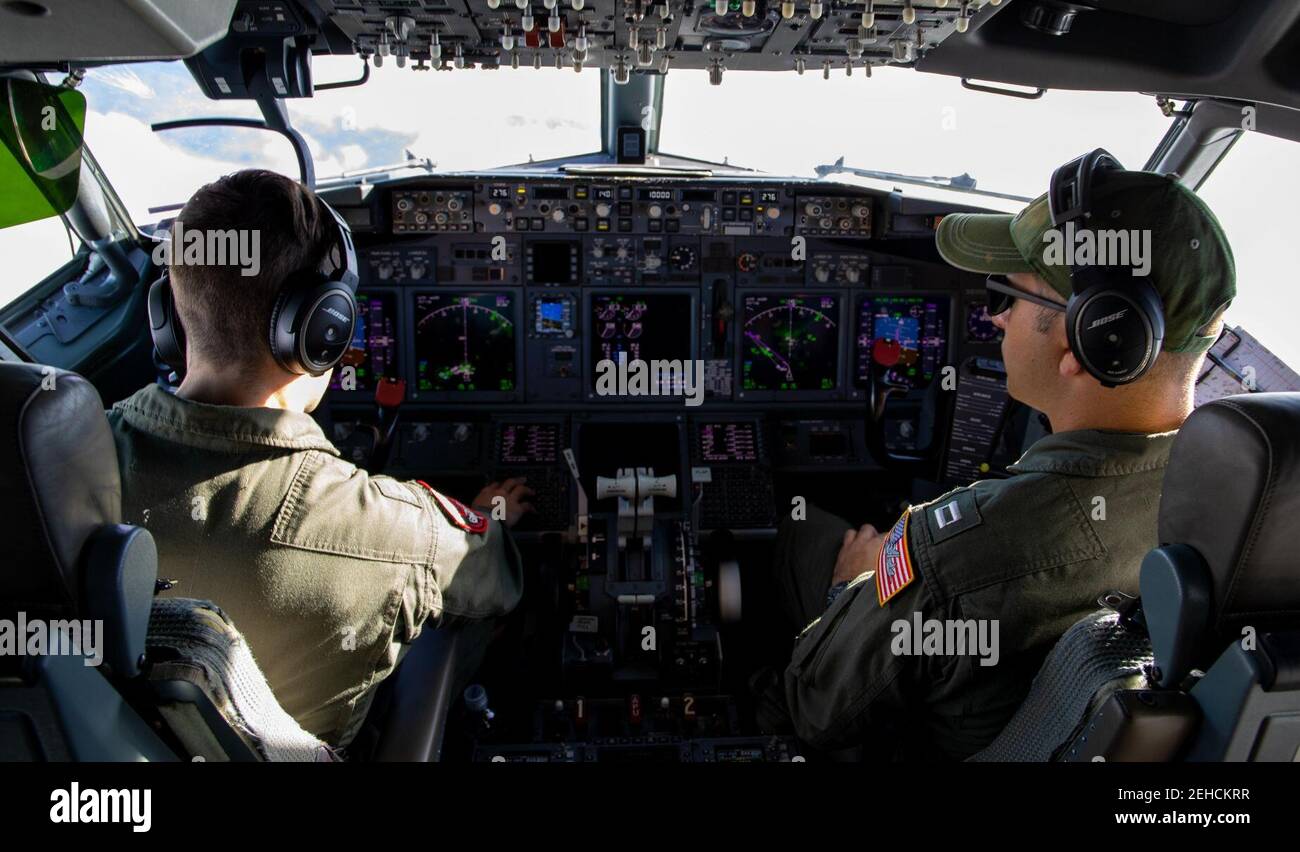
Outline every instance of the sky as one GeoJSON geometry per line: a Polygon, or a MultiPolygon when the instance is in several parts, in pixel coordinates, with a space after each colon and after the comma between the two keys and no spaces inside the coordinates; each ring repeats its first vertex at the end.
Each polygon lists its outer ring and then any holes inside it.
{"type": "MultiPolygon", "coordinates": [[[[981,188],[1027,196],[1041,194],[1054,167],[1093,147],[1105,147],[1129,168],[1140,168],[1169,125],[1151,97],[1129,93],[1050,92],[1035,102],[968,91],[954,79],[897,68],[879,69],[868,79],[859,67],[851,78],[836,70],[827,81],[820,74],[727,73],[721,86],[709,86],[705,71],[671,70],[666,79],[660,150],[670,153],[728,162],[774,173],[811,176],[814,166],[844,158],[847,165],[919,175],[953,176],[969,172],[981,188]]],[[[363,87],[334,90],[287,102],[293,121],[309,140],[319,176],[399,162],[407,152],[433,160],[441,170],[474,169],[592,151],[600,147],[599,74],[596,70],[518,69],[418,72],[389,64],[363,87]]],[[[91,70],[82,88],[89,102],[85,139],[138,223],[160,218],[148,208],[183,202],[195,188],[220,175],[252,164],[297,174],[289,144],[272,132],[219,128],[153,133],[150,121],[207,115],[258,116],[250,102],[207,100],[181,63],[148,63],[91,70]]],[[[1227,319],[1250,330],[1285,360],[1300,366],[1300,340],[1293,323],[1300,314],[1300,241],[1291,236],[1291,200],[1300,197],[1300,144],[1249,133],[1201,191],[1221,219],[1237,259],[1239,295],[1227,319]]],[[[69,257],[67,235],[58,219],[0,230],[0,252],[11,274],[0,286],[0,303],[12,299],[69,257]]],[[[356,58],[328,57],[314,62],[315,81],[354,79],[361,69],[356,58]]]]}

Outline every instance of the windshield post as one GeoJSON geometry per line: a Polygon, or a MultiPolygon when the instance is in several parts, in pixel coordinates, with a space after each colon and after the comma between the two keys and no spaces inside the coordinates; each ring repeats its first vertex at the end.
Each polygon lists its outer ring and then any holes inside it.
{"type": "Polygon", "coordinates": [[[602,144],[605,155],[612,161],[617,159],[617,132],[619,127],[642,126],[646,131],[646,154],[657,154],[663,90],[664,75],[653,72],[633,72],[626,84],[618,85],[613,82],[611,69],[601,71],[602,144]]]}
{"type": "Polygon", "coordinates": [[[314,188],[316,183],[314,161],[306,140],[297,129],[293,126],[283,99],[276,97],[269,84],[264,70],[258,69],[249,81],[249,88],[264,118],[265,126],[287,137],[291,143],[298,161],[302,183],[309,188],[314,188]]]}

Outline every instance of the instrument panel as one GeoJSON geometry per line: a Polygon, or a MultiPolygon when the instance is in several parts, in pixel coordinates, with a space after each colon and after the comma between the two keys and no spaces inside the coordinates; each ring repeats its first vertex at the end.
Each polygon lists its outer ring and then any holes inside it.
{"type": "Polygon", "coordinates": [[[364,400],[380,376],[405,378],[408,402],[680,404],[684,382],[666,388],[660,377],[604,373],[624,362],[666,362],[688,375],[698,369],[708,405],[859,400],[877,380],[910,392],[924,390],[965,345],[996,344],[998,336],[981,301],[963,298],[961,291],[978,286],[941,262],[888,195],[845,187],[837,196],[819,184],[620,180],[607,182],[542,179],[442,185],[426,181],[375,192],[357,230],[362,270],[362,320],[345,364],[356,376],[334,380],[335,401],[364,400]]]}
{"type": "MultiPolygon", "coordinates": [[[[352,348],[333,378],[328,405],[337,419],[372,403],[381,378],[405,379],[405,422],[394,462],[400,470],[418,475],[443,470],[529,471],[567,489],[568,474],[555,452],[535,453],[536,444],[570,446],[582,418],[619,417],[634,409],[651,419],[689,420],[686,454],[717,472],[718,482],[705,499],[705,509],[754,503],[743,524],[760,527],[770,521],[771,478],[762,467],[827,471],[873,467],[880,452],[862,423],[867,409],[887,396],[881,427],[888,451],[917,452],[945,443],[953,413],[973,412],[959,430],[962,458],[946,466],[954,480],[990,459],[1002,412],[940,401],[972,398],[977,382],[996,384],[1000,334],[988,316],[982,279],[944,264],[933,247],[933,228],[951,208],[882,192],[815,181],[715,179],[449,178],[399,181],[374,188],[360,205],[333,199],[353,224],[361,266],[360,316],[352,348]]],[[[558,526],[571,507],[568,496],[557,499],[551,524],[558,526]]]]}
{"type": "Polygon", "coordinates": [[[521,478],[535,494],[512,534],[549,589],[535,605],[530,651],[484,678],[501,702],[491,722],[465,732],[471,759],[504,762],[657,760],[743,761],[796,759],[798,746],[786,738],[753,737],[747,698],[733,694],[734,677],[752,664],[753,628],[745,623],[739,564],[758,559],[796,495],[848,494],[896,518],[897,505],[985,474],[1006,460],[996,455],[1008,408],[1000,374],[998,331],[987,315],[983,279],[945,265],[934,248],[933,228],[948,209],[891,194],[819,182],[721,179],[448,178],[380,184],[342,213],[353,223],[360,268],[359,323],[322,411],[342,456],[401,478],[419,478],[466,500],[485,482],[521,478]],[[869,488],[841,489],[838,476],[880,471],[901,458],[912,464],[904,476],[882,476],[869,488]],[[390,377],[405,380],[400,412],[392,411],[390,385],[375,429],[377,386],[390,377]],[[516,667],[548,673],[538,688],[519,691],[516,667]]]}

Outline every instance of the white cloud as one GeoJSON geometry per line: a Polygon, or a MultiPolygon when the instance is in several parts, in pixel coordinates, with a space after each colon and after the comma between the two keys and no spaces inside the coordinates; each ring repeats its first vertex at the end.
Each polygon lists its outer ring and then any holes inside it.
{"type": "Polygon", "coordinates": [[[57,217],[0,229],[0,257],[5,258],[5,275],[0,278],[0,305],[6,305],[70,259],[72,255],[67,234],[61,220],[57,217]]]}
{"type": "Polygon", "coordinates": [[[359,145],[352,144],[344,146],[338,151],[343,163],[344,170],[354,170],[362,168],[366,166],[368,162],[368,155],[365,149],[359,145]]]}
{"type": "Polygon", "coordinates": [[[1129,93],[1049,92],[1042,100],[1028,101],[965,90],[956,79],[895,68],[881,68],[868,79],[858,69],[851,78],[833,71],[829,81],[811,69],[804,75],[768,73],[730,73],[721,86],[710,86],[704,72],[670,72],[665,87],[660,146],[663,151],[757,168],[780,174],[811,175],[813,167],[844,157],[847,165],[916,175],[952,177],[968,171],[982,188],[1033,197],[1045,190],[1052,168],[1094,147],[1106,147],[1130,168],[1140,168],[1169,125],[1149,97],[1129,93]]]}
{"type": "MultiPolygon", "coordinates": [[[[163,215],[149,213],[148,208],[174,203],[183,203],[200,186],[222,175],[248,167],[248,163],[200,156],[167,141],[143,122],[121,113],[102,114],[91,112],[87,119],[86,134],[87,143],[137,222],[143,223],[155,221],[163,215]]],[[[229,128],[221,131],[231,133],[249,147],[252,157],[265,167],[293,176],[297,176],[297,164],[287,141],[272,132],[229,128]]],[[[189,133],[206,132],[181,130],[166,133],[179,139],[189,133]]]]}
{"type": "MultiPolygon", "coordinates": [[[[339,128],[346,117],[356,131],[385,130],[417,136],[409,147],[417,156],[430,157],[443,169],[456,170],[492,167],[527,160],[530,154],[539,159],[592,151],[600,147],[599,73],[589,69],[582,73],[552,68],[417,72],[388,65],[374,70],[367,86],[318,92],[314,98],[289,101],[291,114],[339,128]]],[[[319,82],[355,78],[360,70],[356,58],[332,57],[314,62],[313,77],[319,82]]],[[[318,167],[319,175],[330,172],[318,167]]]]}
{"type": "Polygon", "coordinates": [[[154,89],[147,83],[133,70],[128,66],[96,68],[94,80],[119,89],[138,98],[145,99],[152,99],[156,96],[154,89]]]}
{"type": "Polygon", "coordinates": [[[1300,143],[1252,133],[1242,138],[1210,177],[1200,193],[1221,221],[1235,257],[1238,295],[1225,315],[1229,325],[1242,325],[1294,369],[1300,370],[1300,338],[1294,325],[1300,314],[1300,288],[1295,284],[1300,266],[1300,241],[1296,240],[1291,200],[1300,195],[1300,143]]]}

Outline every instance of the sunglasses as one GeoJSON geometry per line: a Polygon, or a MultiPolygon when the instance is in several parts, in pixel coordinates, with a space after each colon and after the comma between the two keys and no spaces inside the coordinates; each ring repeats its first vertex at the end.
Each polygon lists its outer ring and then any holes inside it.
{"type": "Polygon", "coordinates": [[[1005,275],[993,274],[987,276],[985,286],[988,293],[988,316],[995,316],[1009,310],[1016,299],[1019,298],[1048,309],[1064,312],[1068,309],[1066,304],[1027,291],[1012,284],[1005,275]]]}

